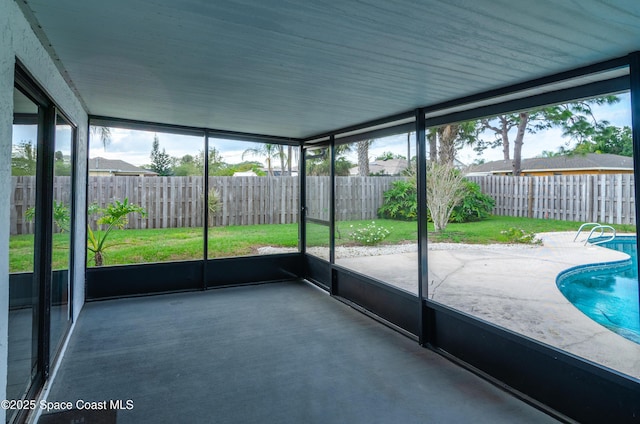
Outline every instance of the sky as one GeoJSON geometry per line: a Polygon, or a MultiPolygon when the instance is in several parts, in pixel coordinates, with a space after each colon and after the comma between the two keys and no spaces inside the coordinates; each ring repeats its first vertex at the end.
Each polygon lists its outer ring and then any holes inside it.
{"type": "MultiPolygon", "coordinates": [[[[167,133],[158,133],[117,128],[111,128],[111,140],[105,149],[98,137],[92,134],[90,144],[90,157],[102,157],[110,159],[121,159],[137,166],[148,165],[151,161],[150,156],[154,135],[158,136],[160,150],[164,149],[170,156],[179,158],[188,155],[194,156],[204,149],[204,137],[171,134],[167,133]]],[[[232,164],[242,162],[242,157],[245,150],[257,147],[257,143],[209,138],[210,148],[214,147],[221,153],[225,162],[232,164]]],[[[244,160],[261,160],[247,153],[244,160]]]]}
{"type": "MultiPolygon", "coordinates": [[[[101,157],[113,159],[121,159],[138,166],[146,165],[151,162],[150,155],[154,134],[158,135],[161,149],[165,149],[168,154],[175,157],[181,157],[187,154],[194,156],[205,147],[203,137],[190,136],[111,128],[111,141],[105,149],[97,136],[92,134],[90,144],[90,157],[101,157]]],[[[570,140],[562,137],[560,129],[554,129],[535,134],[525,134],[522,157],[527,158],[538,156],[544,151],[555,151],[561,146],[569,147],[570,140]]],[[[612,106],[593,107],[596,119],[609,121],[614,126],[631,126],[630,105],[629,93],[620,94],[621,102],[612,106]]],[[[242,162],[245,150],[257,147],[256,143],[210,138],[210,145],[215,147],[222,155],[225,162],[232,164],[242,162]]],[[[376,140],[369,150],[369,155],[372,160],[384,152],[389,151],[406,156],[407,146],[405,133],[376,140]]],[[[33,126],[19,126],[14,127],[14,144],[29,140],[35,141],[35,132],[33,126]]],[[[465,164],[470,164],[480,157],[470,147],[458,151],[457,158],[465,164]]],[[[501,148],[485,150],[481,157],[487,161],[503,159],[501,148]]],[[[61,132],[57,142],[56,150],[62,150],[66,155],[69,150],[69,136],[61,132]]],[[[244,160],[264,161],[260,157],[246,154],[244,160]]],[[[411,134],[412,149],[411,156],[415,155],[415,135],[411,134]]],[[[356,162],[356,152],[346,154],[351,161],[356,162]]],[[[489,133],[487,138],[494,138],[489,133]]]]}

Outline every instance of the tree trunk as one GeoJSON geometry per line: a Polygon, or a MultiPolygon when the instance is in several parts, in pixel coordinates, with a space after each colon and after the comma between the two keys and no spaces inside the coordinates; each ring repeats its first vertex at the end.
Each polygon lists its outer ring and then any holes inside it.
{"type": "Polygon", "coordinates": [[[286,155],[284,151],[284,146],[282,145],[278,145],[277,152],[278,150],[278,154],[280,161],[280,176],[283,176],[285,172],[286,159],[285,157],[286,155]]]}
{"type": "Polygon", "coordinates": [[[268,172],[268,176],[273,176],[272,159],[271,157],[267,157],[266,160],[268,172]]]}
{"type": "Polygon", "coordinates": [[[518,124],[516,137],[514,141],[513,170],[513,176],[519,176],[521,173],[521,154],[522,150],[523,140],[528,122],[529,116],[529,112],[521,112],[519,115],[520,120],[518,124]]]}
{"type": "Polygon", "coordinates": [[[358,175],[363,176],[369,176],[369,162],[368,153],[369,145],[371,144],[371,140],[364,140],[357,143],[358,165],[358,175]]]}
{"type": "Polygon", "coordinates": [[[438,133],[440,141],[439,162],[440,164],[453,166],[455,155],[455,144],[459,131],[459,124],[452,124],[450,125],[446,125],[438,129],[438,133]]]}
{"type": "Polygon", "coordinates": [[[101,252],[100,251],[96,251],[98,252],[95,252],[94,261],[94,263],[96,267],[103,266],[103,256],[101,252]]]}
{"type": "Polygon", "coordinates": [[[436,131],[428,131],[427,134],[427,138],[429,145],[429,161],[435,163],[437,162],[437,135],[436,131]]]}
{"type": "Polygon", "coordinates": [[[291,176],[292,174],[292,147],[293,146],[289,145],[287,151],[287,165],[288,175],[291,176]]]}
{"type": "Polygon", "coordinates": [[[501,126],[501,135],[503,147],[503,156],[504,160],[510,160],[510,145],[508,133],[509,129],[509,123],[507,117],[502,114],[499,118],[501,126]]]}

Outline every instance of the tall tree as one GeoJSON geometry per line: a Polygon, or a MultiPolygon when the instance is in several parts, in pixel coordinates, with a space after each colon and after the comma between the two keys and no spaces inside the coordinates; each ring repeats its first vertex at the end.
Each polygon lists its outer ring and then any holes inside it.
{"type": "Polygon", "coordinates": [[[456,151],[466,144],[472,143],[477,138],[478,124],[472,121],[449,124],[434,128],[430,128],[427,134],[427,139],[429,143],[430,161],[453,166],[455,161],[456,151]]]}
{"type": "Polygon", "coordinates": [[[370,139],[357,142],[357,147],[358,169],[358,175],[363,176],[368,176],[370,172],[369,167],[369,148],[374,140],[370,139]]]}
{"type": "Polygon", "coordinates": [[[274,175],[272,162],[275,158],[279,156],[279,152],[278,145],[267,143],[260,143],[258,147],[246,149],[242,155],[243,161],[247,155],[250,156],[264,157],[267,167],[269,177],[274,175]]]}
{"type": "Polygon", "coordinates": [[[627,126],[622,127],[610,126],[605,126],[598,131],[591,139],[578,144],[574,150],[577,153],[587,152],[592,153],[606,153],[632,157],[633,155],[633,147],[631,127],[627,126]]]}
{"type": "Polygon", "coordinates": [[[171,164],[172,161],[170,156],[166,152],[164,148],[160,152],[159,140],[157,134],[155,134],[153,139],[152,148],[150,156],[151,158],[151,162],[150,169],[155,172],[162,176],[168,176],[172,175],[171,164]]]}
{"type": "Polygon", "coordinates": [[[284,146],[279,144],[278,146],[277,144],[277,154],[280,160],[280,176],[286,175],[285,174],[285,170],[286,160],[287,156],[284,150],[284,146]]]}
{"type": "Polygon", "coordinates": [[[105,152],[107,147],[111,142],[111,130],[109,127],[99,126],[91,126],[91,131],[92,135],[99,136],[105,152]]]}
{"type": "Polygon", "coordinates": [[[437,128],[429,128],[427,132],[426,138],[429,145],[429,163],[433,163],[438,161],[437,136],[437,128]]]}
{"type": "Polygon", "coordinates": [[[203,167],[197,162],[195,157],[191,155],[187,154],[180,158],[172,157],[171,160],[171,164],[172,174],[176,176],[180,176],[203,175],[203,167]]]}
{"type": "Polygon", "coordinates": [[[618,103],[620,99],[616,96],[606,96],[552,106],[511,114],[503,114],[477,121],[477,136],[469,138],[467,142],[475,147],[476,151],[481,152],[487,148],[502,147],[504,160],[512,160],[513,176],[520,175],[521,171],[522,150],[525,134],[534,134],[542,130],[553,128],[561,128],[565,136],[582,143],[600,133],[602,129],[610,124],[606,121],[598,121],[593,112],[593,106],[618,103]],[[515,137],[513,141],[513,159],[511,159],[511,138],[515,128],[515,137]],[[494,139],[484,138],[482,134],[494,134],[494,139]]]}
{"type": "Polygon", "coordinates": [[[288,145],[287,152],[287,167],[288,175],[291,176],[292,176],[292,161],[293,149],[291,145],[288,145]]]}
{"type": "MultiPolygon", "coordinates": [[[[210,146],[208,154],[208,168],[209,176],[224,176],[233,175],[233,171],[230,170],[231,166],[225,162],[223,157],[219,150],[214,146],[210,146]]],[[[204,151],[199,151],[199,153],[195,156],[194,161],[198,169],[204,172],[205,156],[204,151]]]]}

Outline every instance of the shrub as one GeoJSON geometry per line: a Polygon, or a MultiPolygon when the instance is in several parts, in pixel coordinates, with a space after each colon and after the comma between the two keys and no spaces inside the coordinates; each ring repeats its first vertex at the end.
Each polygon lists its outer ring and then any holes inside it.
{"type": "Polygon", "coordinates": [[[138,205],[134,204],[128,202],[128,198],[125,197],[123,201],[115,200],[105,208],[101,208],[96,204],[89,205],[87,212],[88,216],[95,214],[101,214],[97,221],[98,226],[107,226],[103,231],[95,230],[95,232],[87,222],[87,249],[93,253],[93,259],[95,266],[102,266],[104,263],[104,251],[108,246],[106,241],[110,233],[115,229],[122,229],[128,224],[128,215],[132,213],[138,213],[143,216],[146,215],[145,209],[138,205]]]}
{"type": "Polygon", "coordinates": [[[461,202],[464,196],[464,179],[459,171],[450,164],[441,164],[432,162],[428,164],[426,180],[427,204],[434,226],[436,232],[443,232],[445,229],[453,210],[453,208],[461,202]]]}
{"type": "Polygon", "coordinates": [[[209,228],[215,225],[215,214],[219,209],[222,203],[220,198],[220,194],[218,190],[214,188],[210,188],[208,194],[208,208],[209,212],[208,219],[209,228]]]}
{"type": "MultiPolygon", "coordinates": [[[[373,220],[371,223],[365,226],[361,226],[355,229],[349,234],[349,238],[355,242],[359,244],[371,246],[378,244],[384,240],[390,233],[389,230],[381,226],[377,226],[373,220]]],[[[352,224],[349,228],[353,228],[352,224]]]]}
{"type": "MultiPolygon", "coordinates": [[[[378,218],[412,221],[417,219],[417,191],[415,181],[411,180],[399,180],[392,183],[392,188],[385,192],[383,205],[378,210],[378,218]]],[[[487,218],[490,214],[495,205],[494,199],[487,195],[482,193],[479,185],[468,180],[464,180],[464,196],[453,209],[449,221],[459,223],[477,221],[487,218]]],[[[428,221],[432,221],[430,211],[427,210],[428,221]]]]}
{"type": "Polygon", "coordinates": [[[384,193],[384,200],[383,204],[378,210],[378,216],[381,218],[411,221],[417,219],[417,191],[415,181],[407,180],[400,180],[392,182],[392,188],[388,190],[384,193]]]}
{"type": "MultiPolygon", "coordinates": [[[[64,203],[60,202],[54,201],[53,206],[53,221],[57,226],[59,231],[63,233],[65,232],[69,232],[70,226],[70,212],[68,208],[64,203]]],[[[29,207],[25,212],[25,218],[31,223],[35,218],[35,207],[29,207]]]]}
{"type": "Polygon", "coordinates": [[[481,192],[480,186],[478,184],[468,180],[464,180],[464,198],[454,208],[449,221],[458,223],[478,221],[488,217],[495,206],[495,200],[491,197],[481,192]]]}
{"type": "Polygon", "coordinates": [[[537,239],[535,233],[528,233],[524,230],[520,228],[511,227],[507,230],[501,231],[501,234],[505,235],[510,243],[527,244],[541,244],[541,240],[537,239]]]}

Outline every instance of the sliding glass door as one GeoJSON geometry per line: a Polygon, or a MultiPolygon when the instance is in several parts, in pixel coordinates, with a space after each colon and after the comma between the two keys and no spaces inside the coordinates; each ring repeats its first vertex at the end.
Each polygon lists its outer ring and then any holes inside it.
{"type": "MultiPolygon", "coordinates": [[[[70,294],[72,243],[70,232],[73,227],[72,205],[73,197],[73,157],[77,130],[21,69],[17,67],[14,91],[14,116],[12,128],[10,226],[9,261],[8,368],[6,400],[33,399],[48,376],[49,366],[57,354],[71,323],[70,294]]],[[[7,422],[18,422],[24,420],[27,410],[10,410],[6,414],[7,422]]]]}

